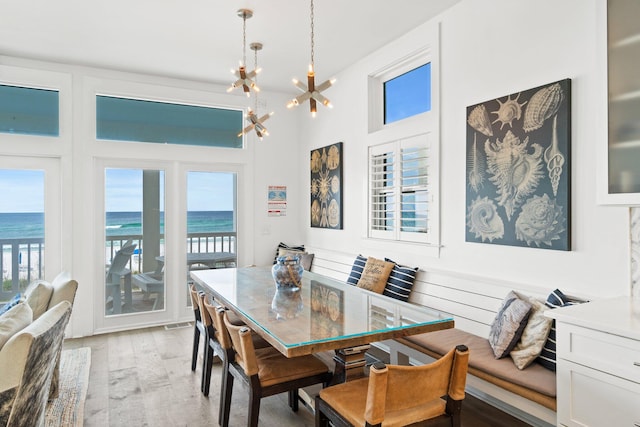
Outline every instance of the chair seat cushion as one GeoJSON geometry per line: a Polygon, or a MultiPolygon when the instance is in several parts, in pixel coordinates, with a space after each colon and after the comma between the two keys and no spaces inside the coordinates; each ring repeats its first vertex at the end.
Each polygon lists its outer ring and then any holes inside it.
{"type": "Polygon", "coordinates": [[[490,375],[521,386],[539,393],[556,398],[556,374],[537,364],[533,364],[522,370],[518,369],[510,358],[495,359],[494,353],[487,339],[455,328],[405,337],[404,339],[441,355],[445,354],[450,349],[459,344],[465,344],[470,349],[469,363],[470,373],[474,368],[490,375]]]}
{"type": "Polygon", "coordinates": [[[316,357],[311,355],[292,358],[288,358],[283,355],[273,347],[259,348],[255,349],[258,368],[258,376],[263,387],[286,382],[310,376],[322,374],[328,372],[328,367],[316,357]]]}
{"type": "MultiPolygon", "coordinates": [[[[368,387],[368,378],[362,378],[326,388],[320,391],[320,397],[352,424],[361,426],[365,425],[365,417],[364,419],[368,387]]],[[[441,399],[436,399],[421,407],[389,412],[386,413],[382,426],[386,427],[405,426],[420,421],[439,416],[445,413],[445,401],[441,399]]]]}

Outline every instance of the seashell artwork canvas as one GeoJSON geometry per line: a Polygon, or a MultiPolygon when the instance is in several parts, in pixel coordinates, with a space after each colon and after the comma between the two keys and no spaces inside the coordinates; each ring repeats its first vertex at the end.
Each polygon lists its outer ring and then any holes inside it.
{"type": "Polygon", "coordinates": [[[564,79],[559,81],[506,95],[467,107],[466,136],[466,241],[471,242],[567,251],[571,250],[570,161],[571,135],[571,79],[564,79]]]}
{"type": "Polygon", "coordinates": [[[320,228],[343,229],[342,220],[342,141],[328,146],[312,150],[310,156],[311,185],[310,192],[310,227],[320,228]]]}

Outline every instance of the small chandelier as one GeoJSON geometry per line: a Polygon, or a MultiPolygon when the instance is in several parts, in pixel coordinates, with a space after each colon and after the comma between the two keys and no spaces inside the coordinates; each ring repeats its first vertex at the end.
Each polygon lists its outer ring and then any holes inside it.
{"type": "Polygon", "coordinates": [[[329,100],[320,93],[335,84],[335,79],[328,80],[319,85],[315,86],[314,55],[314,2],[311,0],[310,4],[311,8],[310,18],[311,24],[311,61],[309,66],[309,70],[307,74],[307,86],[294,78],[293,82],[296,87],[304,93],[291,100],[287,105],[287,108],[291,108],[309,100],[311,113],[314,118],[318,109],[316,107],[318,101],[329,108],[333,108],[329,100]]]}
{"type": "MultiPolygon", "coordinates": [[[[237,136],[239,137],[250,132],[253,128],[255,131],[260,140],[269,135],[268,131],[263,123],[273,115],[273,112],[266,114],[259,118],[258,117],[258,93],[256,92],[254,99],[254,109],[249,108],[245,118],[250,124],[244,128],[242,132],[237,136]]],[[[257,52],[262,49],[263,45],[257,42],[252,44],[251,42],[250,49],[254,50],[254,68],[258,70],[257,52]]],[[[256,84],[257,82],[257,76],[256,78],[256,84]]]]}
{"type": "Polygon", "coordinates": [[[262,70],[256,69],[250,72],[246,72],[246,20],[253,16],[252,10],[248,9],[239,9],[236,14],[243,19],[243,53],[242,60],[239,65],[238,69],[232,69],[231,71],[236,77],[237,79],[226,92],[230,92],[236,88],[242,87],[248,98],[252,89],[257,93],[259,89],[253,78],[262,70]]]}

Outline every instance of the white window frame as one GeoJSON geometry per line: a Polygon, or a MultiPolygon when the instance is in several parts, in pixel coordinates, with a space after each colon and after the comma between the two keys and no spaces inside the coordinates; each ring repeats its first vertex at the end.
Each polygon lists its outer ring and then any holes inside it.
{"type": "Polygon", "coordinates": [[[430,176],[429,169],[429,147],[428,134],[423,134],[370,147],[369,152],[369,236],[373,238],[421,243],[429,243],[430,223],[429,216],[432,199],[429,189],[428,180],[430,176]],[[403,231],[402,223],[403,219],[403,205],[402,196],[408,191],[414,191],[418,193],[427,193],[428,199],[428,206],[424,213],[427,217],[427,228],[425,232],[403,231]],[[405,168],[403,162],[403,150],[414,149],[424,149],[426,157],[425,162],[422,166],[427,172],[427,182],[409,187],[403,185],[403,172],[405,168]],[[394,225],[390,229],[382,230],[374,225],[380,221],[380,217],[374,213],[375,207],[380,205],[377,196],[382,193],[389,194],[394,200],[388,207],[392,207],[394,225]],[[380,182],[380,176],[377,169],[378,165],[374,165],[374,158],[386,154],[391,154],[393,161],[393,179],[390,186],[384,185],[384,190],[380,191],[382,187],[375,184],[380,182]]]}
{"type": "MultiPolygon", "coordinates": [[[[367,167],[367,209],[366,238],[374,245],[377,240],[383,244],[395,243],[404,244],[420,244],[430,256],[439,257],[440,237],[439,164],[440,130],[439,90],[440,84],[439,45],[439,26],[435,25],[429,33],[428,44],[399,59],[393,60],[369,75],[368,80],[369,107],[368,116],[367,154],[381,152],[391,144],[398,150],[403,143],[419,136],[425,143],[429,153],[428,170],[428,192],[430,196],[428,211],[428,233],[400,232],[400,217],[396,218],[397,223],[395,232],[372,230],[371,214],[373,207],[370,171],[367,167]],[[429,62],[431,63],[431,110],[426,112],[384,125],[384,82],[410,71],[429,62]]],[[[396,194],[400,194],[400,189],[396,188],[396,194]]]]}

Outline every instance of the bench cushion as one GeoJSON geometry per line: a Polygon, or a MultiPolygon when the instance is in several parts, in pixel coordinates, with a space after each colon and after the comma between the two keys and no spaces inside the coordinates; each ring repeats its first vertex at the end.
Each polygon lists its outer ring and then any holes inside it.
{"type": "Polygon", "coordinates": [[[525,369],[519,370],[514,364],[511,358],[495,359],[493,351],[487,339],[466,332],[455,328],[405,337],[404,340],[411,342],[436,353],[442,355],[459,344],[465,344],[470,350],[469,367],[472,374],[472,369],[481,371],[498,378],[518,385],[552,398],[556,398],[556,377],[554,373],[537,364],[533,364],[525,369]]]}

